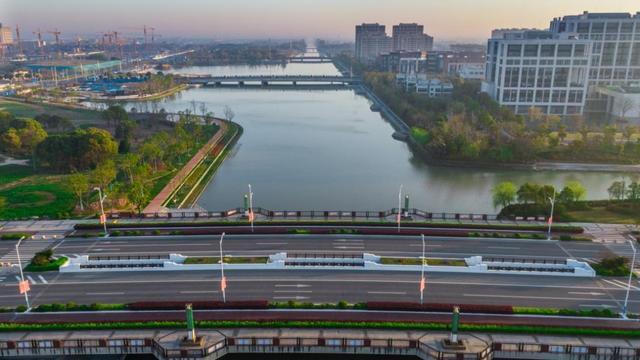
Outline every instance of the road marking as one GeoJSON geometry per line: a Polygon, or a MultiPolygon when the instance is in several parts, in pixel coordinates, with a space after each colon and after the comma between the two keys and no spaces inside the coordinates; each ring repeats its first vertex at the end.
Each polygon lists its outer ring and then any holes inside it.
{"type": "Polygon", "coordinates": [[[21,280],[21,278],[20,277],[16,275],[15,277],[18,282],[22,281],[21,280]]]}
{"type": "Polygon", "coordinates": [[[34,284],[34,285],[38,283],[29,275],[27,275],[28,280],[33,284],[34,284]]]}
{"type": "Polygon", "coordinates": [[[274,290],[274,293],[311,293],[314,291],[310,290],[274,290]]]}
{"type": "Polygon", "coordinates": [[[48,283],[46,279],[41,275],[38,275],[38,278],[45,284],[47,284],[48,283]]]}
{"type": "MultiPolygon", "coordinates": [[[[628,284],[618,280],[613,279],[613,280],[602,279],[602,281],[618,287],[622,289],[626,290],[628,286],[628,284]]],[[[633,286],[631,286],[631,289],[638,290],[640,290],[640,288],[633,286]]]]}
{"type": "Polygon", "coordinates": [[[366,247],[362,246],[334,246],[335,249],[363,249],[366,247]]]}
{"type": "Polygon", "coordinates": [[[338,239],[334,240],[334,242],[362,242],[365,240],[359,239],[338,239]]]}
{"type": "Polygon", "coordinates": [[[273,297],[273,299],[280,300],[286,300],[284,299],[293,300],[300,300],[309,299],[309,297],[299,296],[276,296],[278,297],[273,297]]]}
{"type": "Polygon", "coordinates": [[[257,242],[256,245],[284,245],[289,244],[286,242],[257,242]]]}
{"type": "Polygon", "coordinates": [[[312,285],[302,284],[290,284],[292,285],[286,284],[276,284],[275,287],[293,287],[300,288],[309,287],[312,285]]]}
{"type": "MultiPolygon", "coordinates": [[[[442,245],[435,244],[431,245],[433,244],[426,244],[426,247],[442,247],[442,245]]],[[[410,247],[422,247],[422,244],[409,244],[410,247]]]]}
{"type": "Polygon", "coordinates": [[[406,295],[406,292],[394,292],[376,291],[369,291],[366,293],[370,294],[385,295],[406,295]]]}
{"type": "Polygon", "coordinates": [[[219,291],[215,290],[205,290],[199,291],[193,290],[195,291],[180,291],[181,294],[197,294],[214,293],[219,293],[219,291]]]}
{"type": "Polygon", "coordinates": [[[579,307],[591,307],[591,308],[595,307],[610,308],[608,309],[615,308],[615,306],[614,306],[603,304],[580,304],[579,307]]]}
{"type": "MultiPolygon", "coordinates": [[[[570,300],[581,301],[597,301],[618,302],[614,299],[609,300],[607,299],[598,299],[582,298],[560,297],[535,296],[527,296],[509,295],[487,294],[463,294],[464,297],[478,297],[501,298],[526,299],[536,299],[559,300],[565,300],[572,301],[570,300]]],[[[636,301],[629,301],[632,302],[638,302],[636,301]]]]}
{"type": "Polygon", "coordinates": [[[606,295],[605,293],[591,292],[570,292],[567,294],[578,295],[584,295],[601,296],[606,295]]]}
{"type": "Polygon", "coordinates": [[[516,247],[498,246],[491,246],[486,248],[491,249],[498,249],[513,250],[517,250],[521,249],[520,247],[516,247]]]}
{"type": "Polygon", "coordinates": [[[126,293],[122,292],[88,292],[84,294],[87,295],[91,296],[95,295],[99,296],[102,295],[123,295],[126,293]]]}

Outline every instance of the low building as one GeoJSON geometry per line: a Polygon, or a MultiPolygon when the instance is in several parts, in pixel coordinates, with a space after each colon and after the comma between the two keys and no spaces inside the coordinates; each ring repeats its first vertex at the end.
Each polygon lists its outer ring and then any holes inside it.
{"type": "Polygon", "coordinates": [[[453,92],[454,87],[452,83],[438,79],[418,80],[416,86],[416,92],[420,94],[425,94],[430,97],[442,97],[451,96],[453,92]]]}
{"type": "Polygon", "coordinates": [[[637,124],[640,124],[640,86],[600,86],[596,88],[596,92],[606,101],[606,114],[612,118],[630,122],[637,124]]]}
{"type": "Polygon", "coordinates": [[[101,61],[87,60],[53,60],[27,64],[24,66],[32,72],[47,75],[55,74],[57,77],[62,78],[68,76],[86,76],[98,74],[111,69],[119,68],[122,64],[120,60],[101,61]]]}
{"type": "Polygon", "coordinates": [[[485,63],[469,63],[467,64],[462,64],[455,69],[455,71],[450,70],[449,74],[456,74],[463,79],[468,80],[484,80],[485,76],[485,63]]]}

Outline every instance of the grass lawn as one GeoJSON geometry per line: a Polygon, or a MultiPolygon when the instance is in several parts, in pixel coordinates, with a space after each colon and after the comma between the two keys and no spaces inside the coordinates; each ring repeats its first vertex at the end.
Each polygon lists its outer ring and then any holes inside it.
{"type": "MultiPolygon", "coordinates": [[[[380,259],[380,263],[384,265],[420,265],[421,263],[420,258],[386,258],[384,257],[380,259]]],[[[428,258],[427,259],[427,265],[436,266],[466,266],[466,262],[464,260],[454,259],[428,258]]]]}
{"type": "Polygon", "coordinates": [[[31,166],[13,165],[8,165],[4,166],[0,166],[0,185],[5,185],[10,183],[32,175],[34,174],[33,170],[31,166]]]}
{"type": "Polygon", "coordinates": [[[628,214],[623,214],[611,211],[604,207],[592,207],[586,210],[573,210],[567,211],[567,215],[573,220],[571,221],[582,222],[608,223],[631,224],[637,224],[640,220],[640,214],[638,214],[634,217],[628,214]]]}
{"type": "Polygon", "coordinates": [[[101,117],[101,113],[97,111],[86,109],[77,109],[69,107],[48,104],[34,103],[26,103],[4,99],[0,99],[0,111],[7,111],[21,118],[32,118],[37,115],[45,113],[49,115],[58,115],[69,119],[75,127],[91,125],[103,124],[104,122],[101,117]]]}
{"type": "Polygon", "coordinates": [[[36,177],[35,181],[0,190],[0,197],[4,197],[7,201],[7,206],[0,210],[0,218],[5,219],[16,219],[32,217],[34,216],[55,218],[68,216],[72,211],[75,205],[75,199],[73,195],[64,188],[62,182],[53,180],[44,181],[36,177]]]}
{"type": "Polygon", "coordinates": [[[32,263],[28,264],[25,268],[24,270],[28,272],[39,272],[54,271],[58,271],[59,267],[65,263],[67,262],[68,258],[64,257],[59,257],[59,258],[45,265],[36,265],[32,263]]]}
{"type": "MultiPolygon", "coordinates": [[[[268,257],[224,257],[225,264],[266,264],[268,261],[268,257]]],[[[218,264],[221,258],[217,257],[188,257],[183,264],[218,264]]]]}

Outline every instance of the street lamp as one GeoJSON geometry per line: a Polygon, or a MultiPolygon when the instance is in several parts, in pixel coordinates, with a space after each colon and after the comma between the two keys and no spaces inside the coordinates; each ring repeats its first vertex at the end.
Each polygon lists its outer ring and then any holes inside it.
{"type": "Polygon", "coordinates": [[[106,198],[106,195],[102,196],[102,191],[100,187],[94,187],[93,191],[98,191],[99,195],[100,211],[101,209],[100,223],[102,223],[104,228],[105,237],[108,235],[107,230],[106,220],[106,216],[104,210],[103,202],[106,198]]]}
{"type": "Polygon", "coordinates": [[[425,238],[424,234],[421,235],[422,243],[422,250],[421,265],[421,269],[420,290],[420,304],[423,304],[423,297],[425,286],[425,279],[424,274],[426,257],[425,256],[425,252],[426,248],[425,243],[425,238]]]}
{"type": "Polygon", "coordinates": [[[398,234],[400,231],[401,221],[401,217],[402,195],[402,191],[403,185],[400,185],[398,197],[398,204],[397,223],[397,228],[398,234]]]}
{"type": "Polygon", "coordinates": [[[30,308],[30,305],[28,295],[29,287],[29,283],[25,281],[19,251],[19,246],[21,242],[26,238],[23,235],[15,246],[18,262],[21,280],[19,285],[19,289],[21,293],[24,293],[27,308],[27,312],[30,308]]]}
{"type": "Polygon", "coordinates": [[[635,262],[636,254],[636,249],[631,240],[628,240],[629,243],[633,251],[632,261],[631,261],[627,287],[624,304],[623,307],[622,317],[626,319],[627,317],[628,305],[628,301],[630,292],[631,284],[635,262]]]}
{"type": "Polygon", "coordinates": [[[556,193],[554,188],[553,195],[553,197],[549,197],[550,202],[551,204],[551,208],[550,215],[548,221],[548,239],[546,240],[551,240],[552,234],[551,236],[553,217],[554,209],[556,193]]]}
{"type": "Polygon", "coordinates": [[[221,280],[220,285],[222,293],[223,299],[223,303],[226,303],[226,279],[224,275],[224,262],[222,246],[223,240],[225,235],[224,231],[221,235],[219,243],[220,256],[221,276],[221,280]]]}
{"type": "Polygon", "coordinates": [[[251,225],[251,231],[254,232],[254,218],[255,216],[253,212],[253,204],[252,200],[253,196],[252,188],[250,184],[248,184],[249,192],[249,218],[251,225]]]}

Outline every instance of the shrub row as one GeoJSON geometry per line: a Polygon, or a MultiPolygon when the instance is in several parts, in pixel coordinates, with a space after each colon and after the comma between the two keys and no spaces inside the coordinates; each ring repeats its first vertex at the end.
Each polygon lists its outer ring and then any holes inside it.
{"type": "Polygon", "coordinates": [[[45,264],[41,265],[34,264],[33,262],[27,265],[24,270],[30,272],[38,272],[55,271],[59,270],[59,267],[67,262],[68,258],[62,256],[55,260],[45,264]]]}
{"type": "Polygon", "coordinates": [[[11,233],[9,234],[3,234],[0,236],[0,240],[18,240],[24,237],[26,237],[25,238],[30,236],[30,234],[26,233],[11,233]]]}
{"type": "Polygon", "coordinates": [[[613,312],[609,309],[596,309],[584,310],[562,309],[539,308],[523,307],[513,307],[514,314],[533,315],[552,315],[563,316],[586,317],[618,318],[620,316],[618,314],[613,312]]]}
{"type": "Polygon", "coordinates": [[[452,312],[455,305],[458,306],[461,312],[474,313],[497,314],[514,314],[513,307],[508,305],[491,305],[469,304],[461,304],[427,303],[423,304],[407,302],[367,302],[366,306],[368,310],[401,311],[420,311],[443,312],[452,312]]]}
{"type": "Polygon", "coordinates": [[[193,308],[201,310],[208,309],[269,309],[269,302],[266,300],[253,300],[251,301],[229,301],[225,302],[217,301],[195,301],[191,302],[187,301],[146,301],[130,303],[127,306],[128,309],[133,310],[184,310],[187,303],[188,304],[192,304],[193,308]]]}
{"type": "Polygon", "coordinates": [[[95,303],[88,305],[79,305],[72,302],[65,304],[56,303],[50,304],[42,304],[31,310],[37,312],[49,312],[72,311],[106,311],[123,310],[127,309],[127,304],[111,304],[95,303]]]}

